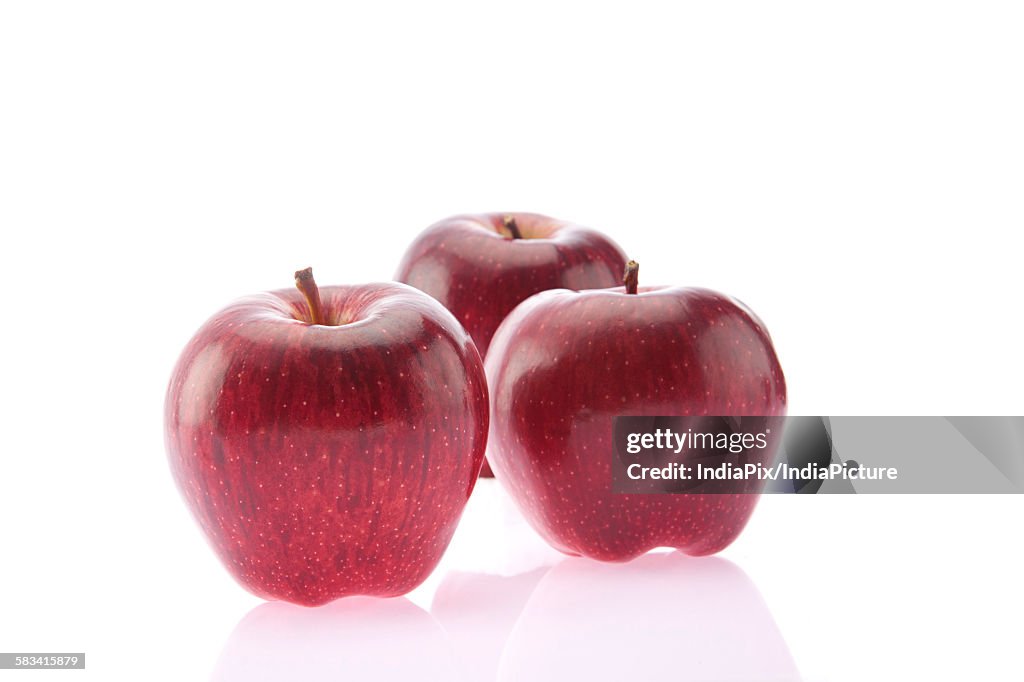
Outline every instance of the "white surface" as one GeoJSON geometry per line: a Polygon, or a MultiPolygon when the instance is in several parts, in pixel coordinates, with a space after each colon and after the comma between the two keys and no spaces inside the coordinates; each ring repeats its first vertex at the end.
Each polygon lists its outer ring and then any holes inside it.
{"type": "MultiPolygon", "coordinates": [[[[161,406],[166,378],[180,348],[205,318],[237,295],[289,285],[293,269],[313,264],[322,283],[388,279],[412,235],[434,220],[464,210],[536,210],[605,229],[642,263],[643,282],[709,285],[743,299],[768,322],[786,371],[793,414],[1021,414],[1024,371],[1020,306],[1024,165],[1024,17],[1015,3],[914,3],[888,0],[832,7],[817,3],[622,4],[522,2],[501,8],[479,3],[425,3],[356,9],[310,4],[4,2],[0,10],[0,276],[9,302],[2,335],[0,498],[0,651],[87,651],[89,679],[203,679],[240,670],[231,656],[266,633],[234,624],[259,603],[235,585],[207,550],[171,483],[162,452],[161,406]]],[[[766,498],[741,539],[724,553],[760,592],[797,667],[807,679],[1007,678],[1020,673],[1022,543],[1019,527],[1024,497],[766,498]]],[[[409,599],[421,608],[341,606],[324,627],[360,652],[374,652],[345,618],[377,623],[395,608],[396,663],[441,653],[438,636],[474,671],[506,675],[545,659],[534,634],[567,615],[542,598],[520,614],[536,625],[515,635],[516,603],[448,622],[431,610],[434,592],[448,578],[464,592],[489,591],[481,572],[529,572],[546,554],[490,485],[475,501],[443,568],[409,599]],[[463,655],[466,632],[480,640],[463,655]]],[[[663,603],[644,591],[607,595],[606,574],[594,568],[576,617],[604,657],[634,632],[595,634],[604,604],[663,603]]],[[[1,679],[63,677],[73,673],[0,673],[1,679]]],[[[558,567],[560,574],[533,575],[543,587],[578,569],[558,567]]],[[[314,617],[281,618],[301,634],[314,617]]],[[[531,576],[506,589],[517,595],[532,591],[531,576]]],[[[673,613],[654,608],[671,638],[673,613]]],[[[648,655],[631,645],[621,655],[648,655]]]]}

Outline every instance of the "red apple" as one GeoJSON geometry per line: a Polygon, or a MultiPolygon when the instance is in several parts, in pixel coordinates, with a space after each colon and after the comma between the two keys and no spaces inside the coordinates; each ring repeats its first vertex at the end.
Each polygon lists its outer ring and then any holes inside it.
{"type": "MultiPolygon", "coordinates": [[[[551,291],[538,294],[520,305],[502,324],[495,335],[485,365],[491,393],[490,461],[497,476],[532,524],[557,550],[612,562],[628,560],[658,546],[670,546],[692,555],[714,554],[732,542],[744,527],[758,498],[758,494],[628,494],[612,492],[612,425],[615,416],[734,415],[784,416],[787,388],[768,333],[759,319],[742,304],[726,296],[703,289],[672,287],[637,287],[635,262],[627,269],[627,287],[585,292],[551,291]]],[[[774,456],[774,450],[763,453],[766,460],[774,456]]]]}
{"type": "Polygon", "coordinates": [[[469,336],[448,311],[427,295],[400,283],[316,288],[309,270],[296,273],[297,290],[283,290],[241,299],[210,318],[188,343],[173,373],[165,402],[165,437],[172,473],[186,501],[224,565],[242,585],[259,596],[307,605],[321,604],[348,595],[394,596],[410,591],[430,574],[448,544],[478,475],[485,449],[488,395],[480,357],[469,336]]]}
{"type": "MultiPolygon", "coordinates": [[[[486,357],[491,338],[500,323],[518,304],[535,293],[558,288],[578,290],[611,287],[619,283],[627,259],[621,249],[610,239],[596,230],[532,213],[456,215],[428,228],[409,246],[395,276],[396,280],[409,284],[433,296],[452,312],[470,334],[482,356],[486,357]]],[[[486,462],[483,475],[491,475],[486,462]]]]}

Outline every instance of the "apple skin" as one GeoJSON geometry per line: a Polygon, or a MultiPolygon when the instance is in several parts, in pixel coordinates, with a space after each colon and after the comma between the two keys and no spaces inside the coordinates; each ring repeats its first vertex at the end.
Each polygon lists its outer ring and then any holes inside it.
{"type": "MultiPolygon", "coordinates": [[[[594,289],[611,287],[621,283],[627,257],[616,243],[598,231],[538,214],[520,212],[459,215],[445,219],[426,229],[408,248],[394,278],[432,295],[452,312],[473,338],[482,357],[486,357],[493,334],[505,317],[520,303],[534,294],[551,289],[594,289]],[[524,238],[513,239],[504,223],[509,217],[515,220],[524,238]]],[[[491,476],[490,468],[485,460],[482,475],[491,476]]]]}
{"type": "MultiPolygon", "coordinates": [[[[497,479],[506,487],[530,523],[551,545],[565,553],[609,561],[626,561],[659,546],[674,547],[689,555],[708,555],[723,549],[739,535],[757,502],[759,494],[625,494],[612,492],[612,438],[614,416],[735,415],[785,416],[786,392],[783,374],[764,324],[742,304],[717,292],[691,288],[643,287],[633,295],[620,288],[584,292],[548,291],[528,299],[507,318],[496,332],[485,365],[491,393],[491,419],[488,455],[497,479]]],[[[770,444],[763,456],[770,461],[777,443],[770,444]]]]}
{"type": "Polygon", "coordinates": [[[521,302],[534,294],[551,289],[590,289],[611,287],[620,284],[627,259],[624,253],[610,238],[595,230],[533,213],[492,213],[449,217],[429,227],[409,246],[394,278],[430,294],[452,312],[473,338],[482,357],[486,357],[491,338],[500,323],[521,302]],[[512,239],[504,225],[505,217],[513,217],[524,238],[512,239]]]}
{"type": "Polygon", "coordinates": [[[469,336],[447,310],[425,294],[399,283],[320,288],[324,319],[330,326],[309,324],[309,307],[299,290],[284,290],[241,299],[209,319],[184,349],[170,380],[165,403],[165,440],[173,477],[191,510],[228,572],[257,596],[314,606],[348,595],[396,596],[410,591],[428,576],[447,547],[482,466],[488,422],[488,394],[481,359],[469,336]]]}

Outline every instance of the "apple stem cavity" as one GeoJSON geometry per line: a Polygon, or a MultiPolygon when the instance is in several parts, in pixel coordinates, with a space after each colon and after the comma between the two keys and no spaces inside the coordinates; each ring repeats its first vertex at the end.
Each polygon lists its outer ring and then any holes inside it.
{"type": "Polygon", "coordinates": [[[638,290],[638,278],[639,266],[637,262],[631,259],[626,265],[623,278],[626,294],[637,294],[638,290]]]}
{"type": "Polygon", "coordinates": [[[316,325],[320,325],[325,324],[322,312],[322,307],[319,290],[313,276],[312,268],[309,267],[295,272],[295,282],[296,286],[306,299],[309,311],[309,324],[316,325]]]}
{"type": "Polygon", "coordinates": [[[518,240],[523,238],[519,227],[514,217],[510,215],[506,215],[503,219],[503,227],[510,232],[512,240],[518,240]]]}

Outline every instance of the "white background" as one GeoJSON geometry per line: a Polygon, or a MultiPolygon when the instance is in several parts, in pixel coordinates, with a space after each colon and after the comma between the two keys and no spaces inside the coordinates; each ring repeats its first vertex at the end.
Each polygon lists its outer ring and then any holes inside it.
{"type": "MultiPolygon", "coordinates": [[[[644,282],[715,287],[743,299],[768,323],[787,374],[792,414],[1022,414],[1021,304],[1024,165],[1024,13],[1012,2],[741,3],[378,3],[360,10],[337,3],[9,2],[0,9],[0,276],[5,294],[0,395],[0,651],[87,651],[87,672],[1,673],[0,678],[239,679],[257,652],[304,669],[290,678],[316,680],[318,665],[431,671],[439,656],[480,679],[547,672],[599,677],[630,669],[676,677],[702,668],[713,648],[686,648],[691,627],[723,616],[693,603],[691,586],[671,580],[675,564],[647,578],[642,566],[562,565],[538,578],[553,558],[523,524],[493,481],[479,488],[442,568],[406,602],[343,602],[329,611],[281,614],[231,631],[260,602],[235,585],[208,550],[171,483],[163,452],[160,415],[165,384],[178,352],[205,318],[236,296],[290,285],[294,269],[312,264],[321,284],[389,279],[412,236],[434,220],[461,211],[533,210],[606,230],[641,264],[644,282]],[[460,609],[433,602],[446,579],[464,586],[460,609]],[[565,593],[572,607],[560,612],[545,597],[565,593]],[[534,576],[492,586],[488,574],[534,576]]],[[[769,614],[783,644],[806,679],[1000,679],[1020,675],[1023,554],[1020,527],[1024,497],[873,496],[764,499],[745,534],[723,554],[764,597],[735,607],[769,614]]],[[[718,642],[720,653],[750,649],[757,633],[718,642]]]]}

